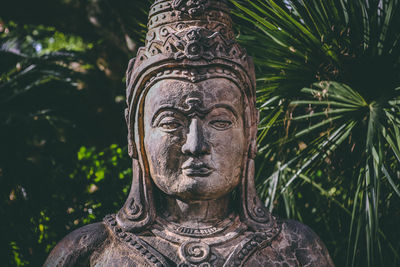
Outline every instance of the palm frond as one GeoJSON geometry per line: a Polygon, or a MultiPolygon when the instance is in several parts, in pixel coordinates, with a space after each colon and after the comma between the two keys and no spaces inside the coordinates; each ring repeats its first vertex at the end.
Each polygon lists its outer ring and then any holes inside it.
{"type": "Polygon", "coordinates": [[[398,178],[400,138],[400,110],[399,106],[400,66],[400,2],[396,0],[364,0],[356,1],[338,0],[316,1],[289,0],[285,1],[248,1],[230,0],[238,8],[234,13],[242,23],[238,27],[239,39],[255,59],[258,74],[258,102],[261,114],[258,163],[262,166],[257,173],[258,188],[270,210],[282,208],[290,218],[298,215],[301,209],[297,202],[305,195],[300,191],[297,195],[294,190],[308,183],[315,189],[314,193],[337,204],[348,217],[341,222],[348,225],[348,239],[332,240],[326,243],[348,245],[347,249],[337,254],[338,265],[357,266],[375,266],[385,264],[392,265],[399,261],[398,255],[393,249],[394,238],[386,238],[385,232],[391,229],[382,228],[382,214],[390,214],[382,208],[390,205],[388,201],[394,201],[392,195],[399,196],[400,182],[398,178]],[[334,191],[341,190],[340,198],[332,198],[329,190],[317,185],[316,179],[334,191]]]}

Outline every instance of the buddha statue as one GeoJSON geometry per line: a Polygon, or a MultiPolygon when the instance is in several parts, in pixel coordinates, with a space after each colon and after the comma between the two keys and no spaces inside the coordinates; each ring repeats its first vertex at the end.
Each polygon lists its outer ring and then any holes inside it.
{"type": "Polygon", "coordinates": [[[127,74],[127,107],[125,115],[127,121],[129,154],[132,158],[133,178],[131,190],[126,203],[117,214],[106,216],[102,222],[86,226],[72,232],[53,249],[44,266],[178,266],[182,267],[231,266],[333,266],[326,247],[312,230],[296,221],[277,219],[266,210],[256,193],[254,181],[258,112],[256,108],[255,75],[253,63],[244,50],[235,42],[229,10],[225,2],[218,0],[156,0],[150,9],[147,39],[145,47],[139,49],[137,57],[129,62],[127,74]]]}

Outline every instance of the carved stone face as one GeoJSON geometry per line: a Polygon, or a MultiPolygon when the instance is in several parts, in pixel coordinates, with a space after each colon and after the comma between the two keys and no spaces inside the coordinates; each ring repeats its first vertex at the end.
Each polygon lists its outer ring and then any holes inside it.
{"type": "Polygon", "coordinates": [[[184,200],[206,200],[217,199],[228,194],[238,186],[242,172],[246,147],[246,142],[243,118],[243,98],[240,89],[231,81],[221,78],[215,78],[196,83],[172,79],[160,81],[151,88],[145,99],[144,120],[144,146],[152,179],[158,188],[168,195],[184,200]]]}

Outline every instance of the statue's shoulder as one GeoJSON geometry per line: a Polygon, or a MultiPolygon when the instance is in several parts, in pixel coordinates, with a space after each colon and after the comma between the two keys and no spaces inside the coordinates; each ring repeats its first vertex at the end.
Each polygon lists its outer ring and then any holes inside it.
{"type": "Polygon", "coordinates": [[[299,248],[301,247],[318,246],[323,243],[315,232],[309,227],[295,220],[288,219],[286,220],[280,220],[281,230],[282,234],[292,243],[294,242],[298,244],[299,248]]]}
{"type": "MultiPolygon", "coordinates": [[[[301,223],[293,220],[285,220],[277,219],[273,217],[273,221],[265,227],[255,232],[252,240],[256,248],[250,253],[250,247],[247,243],[244,249],[240,250],[243,259],[246,254],[251,254],[245,261],[244,266],[272,266],[271,263],[275,263],[280,266],[313,267],[335,267],[325,246],[318,236],[308,227],[301,223]]],[[[242,258],[238,257],[239,261],[242,258]]]]}
{"type": "Polygon", "coordinates": [[[280,243],[284,244],[289,244],[290,249],[294,252],[296,258],[300,265],[301,266],[334,266],[328,251],[326,247],[317,234],[309,227],[297,221],[293,220],[280,220],[281,230],[280,239],[280,243]]]}
{"type": "Polygon", "coordinates": [[[104,223],[100,222],[82,227],[72,232],[59,242],[49,255],[43,267],[58,266],[89,266],[89,262],[91,254],[103,245],[108,236],[108,230],[104,223]]]}

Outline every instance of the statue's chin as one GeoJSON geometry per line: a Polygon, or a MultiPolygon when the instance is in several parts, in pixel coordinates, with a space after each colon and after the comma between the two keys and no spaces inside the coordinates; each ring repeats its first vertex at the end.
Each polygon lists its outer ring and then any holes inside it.
{"type": "Polygon", "coordinates": [[[218,199],[230,193],[236,186],[236,184],[222,184],[217,180],[221,181],[219,177],[212,177],[215,175],[206,175],[202,172],[198,173],[194,172],[189,172],[187,173],[183,173],[176,178],[173,183],[168,184],[160,183],[156,183],[157,187],[166,194],[172,197],[185,201],[202,201],[213,200],[218,199]]]}

